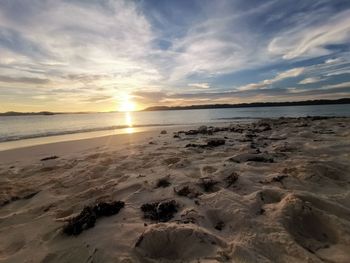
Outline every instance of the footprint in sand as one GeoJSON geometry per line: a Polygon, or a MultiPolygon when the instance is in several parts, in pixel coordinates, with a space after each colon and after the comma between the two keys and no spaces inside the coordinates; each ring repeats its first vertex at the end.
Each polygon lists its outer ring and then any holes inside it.
{"type": "Polygon", "coordinates": [[[140,258],[150,258],[156,260],[186,260],[198,258],[203,258],[215,256],[220,249],[227,246],[225,242],[216,236],[205,230],[192,224],[188,225],[181,225],[169,223],[167,224],[159,224],[150,226],[138,239],[135,245],[135,250],[140,258]]]}
{"type": "Polygon", "coordinates": [[[179,169],[187,167],[191,164],[191,160],[190,162],[188,159],[181,159],[175,163],[169,165],[169,168],[175,169],[179,169]]]}
{"type": "Polygon", "coordinates": [[[289,232],[294,238],[296,242],[306,249],[314,253],[319,249],[328,247],[331,245],[336,243],[337,238],[336,234],[329,223],[327,219],[322,216],[321,214],[309,207],[307,207],[300,211],[295,211],[295,212],[286,224],[286,227],[289,232]]]}
{"type": "Polygon", "coordinates": [[[294,195],[290,194],[281,201],[282,205],[282,222],[286,230],[291,236],[295,242],[308,251],[322,259],[328,262],[350,262],[350,253],[346,250],[339,249],[342,247],[350,247],[350,241],[343,238],[342,233],[347,229],[349,224],[336,217],[328,215],[328,212],[320,210],[311,204],[313,203],[303,201],[294,195]],[[341,252],[341,254],[335,252],[341,252]]]}
{"type": "Polygon", "coordinates": [[[10,241],[8,240],[10,244],[4,248],[0,248],[0,260],[5,259],[13,255],[22,249],[25,245],[25,241],[23,237],[12,237],[13,240],[10,241]]]}
{"type": "Polygon", "coordinates": [[[262,203],[267,204],[277,203],[280,202],[284,195],[285,194],[281,191],[273,189],[265,189],[263,190],[258,192],[257,198],[258,196],[262,202],[262,203]]]}
{"type": "Polygon", "coordinates": [[[202,177],[206,177],[211,175],[217,171],[219,169],[213,166],[205,165],[204,166],[200,168],[200,170],[202,177]]]}
{"type": "Polygon", "coordinates": [[[349,167],[343,164],[336,162],[321,162],[315,161],[317,162],[310,162],[295,166],[294,168],[285,169],[286,173],[291,175],[299,179],[314,183],[321,184],[319,185],[326,184],[335,184],[341,186],[346,186],[346,184],[350,182],[348,178],[349,167]]]}
{"type": "Polygon", "coordinates": [[[170,166],[168,165],[172,165],[177,163],[182,159],[178,157],[170,157],[168,158],[167,158],[162,161],[163,163],[164,164],[170,166]]]}
{"type": "Polygon", "coordinates": [[[230,223],[233,222],[234,218],[234,214],[230,212],[223,211],[222,209],[208,209],[206,213],[206,218],[208,218],[212,228],[218,231],[224,231],[224,230],[229,228],[230,227],[230,223]]]}
{"type": "Polygon", "coordinates": [[[267,209],[274,205],[274,204],[278,204],[283,198],[285,194],[281,190],[277,189],[263,189],[263,190],[255,192],[254,195],[254,200],[252,204],[251,205],[251,212],[257,215],[261,215],[265,214],[266,209],[267,209]]]}

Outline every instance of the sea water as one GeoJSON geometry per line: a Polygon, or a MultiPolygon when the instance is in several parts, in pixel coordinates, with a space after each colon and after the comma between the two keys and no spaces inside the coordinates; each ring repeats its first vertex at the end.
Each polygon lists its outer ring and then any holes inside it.
{"type": "MultiPolygon", "coordinates": [[[[125,128],[149,127],[153,127],[173,125],[199,124],[211,122],[223,122],[250,119],[286,117],[319,116],[350,116],[350,104],[345,104],[341,105],[322,105],[300,106],[263,107],[213,109],[185,110],[159,111],[125,112],[101,113],[73,114],[40,115],[24,116],[12,116],[0,117],[0,151],[4,142],[14,141],[35,138],[45,138],[49,137],[60,136],[59,141],[72,139],[72,136],[61,136],[75,134],[74,138],[80,137],[84,137],[83,133],[87,133],[98,136],[97,131],[129,131],[125,128]]],[[[38,139],[34,141],[41,142],[38,139]]]]}

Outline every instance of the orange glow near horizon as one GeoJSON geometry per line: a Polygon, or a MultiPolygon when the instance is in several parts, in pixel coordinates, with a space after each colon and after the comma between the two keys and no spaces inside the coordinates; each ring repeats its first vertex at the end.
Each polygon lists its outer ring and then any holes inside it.
{"type": "Polygon", "coordinates": [[[128,112],[135,111],[136,109],[136,105],[132,100],[131,102],[130,97],[129,95],[125,95],[120,101],[118,107],[118,111],[124,112],[128,112]]]}

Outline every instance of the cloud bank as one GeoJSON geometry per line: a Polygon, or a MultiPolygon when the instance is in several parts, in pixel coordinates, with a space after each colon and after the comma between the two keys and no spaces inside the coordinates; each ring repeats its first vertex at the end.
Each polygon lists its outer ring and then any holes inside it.
{"type": "Polygon", "coordinates": [[[348,84],[350,80],[350,4],[347,0],[323,1],[256,1],[231,0],[213,1],[145,1],[105,0],[91,1],[75,0],[71,1],[59,0],[6,0],[0,2],[0,111],[13,110],[44,110],[67,111],[114,110],[125,94],[130,94],[141,107],[163,104],[179,105],[190,104],[244,102],[262,100],[289,100],[309,98],[336,98],[350,95],[348,84]]]}

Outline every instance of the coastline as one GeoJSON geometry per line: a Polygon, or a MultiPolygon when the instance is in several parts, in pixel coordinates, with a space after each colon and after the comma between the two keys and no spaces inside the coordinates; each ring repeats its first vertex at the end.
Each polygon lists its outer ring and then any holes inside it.
{"type": "Polygon", "coordinates": [[[202,110],[187,110],[185,115],[183,111],[140,112],[120,114],[114,113],[106,113],[78,115],[73,114],[49,116],[23,116],[11,117],[0,119],[0,150],[21,146],[17,141],[21,140],[26,146],[45,143],[100,136],[118,133],[126,133],[132,127],[133,130],[144,130],[171,125],[175,126],[182,125],[204,125],[209,122],[240,121],[267,118],[310,116],[349,116],[350,105],[307,106],[293,107],[265,107],[261,108],[202,110]]]}
{"type": "Polygon", "coordinates": [[[136,127],[132,127],[120,129],[106,129],[97,131],[72,133],[60,135],[46,136],[16,140],[0,142],[0,152],[9,150],[22,148],[49,144],[66,142],[82,140],[92,139],[101,137],[123,135],[124,134],[131,134],[150,131],[158,130],[163,127],[167,128],[170,126],[165,125],[163,126],[136,127]]]}
{"type": "Polygon", "coordinates": [[[299,118],[264,119],[256,122],[216,124],[198,127],[200,125],[163,128],[147,131],[48,144],[4,151],[0,152],[0,249],[0,262],[22,262],[26,261],[53,262],[85,262],[91,260],[98,262],[172,262],[176,259],[185,262],[289,262],[349,262],[350,230],[350,118],[309,117],[299,118]],[[63,232],[68,221],[72,223],[84,211],[84,207],[94,207],[109,204],[117,201],[124,202],[113,215],[97,218],[93,226],[83,228],[81,232],[63,232]]]}
{"type": "Polygon", "coordinates": [[[0,153],[4,151],[11,150],[28,147],[57,143],[73,141],[92,139],[101,137],[122,135],[125,134],[132,134],[148,132],[156,132],[165,129],[175,130],[181,128],[186,128],[199,126],[204,125],[218,125],[216,126],[224,125],[230,121],[237,123],[252,122],[261,118],[224,118],[219,121],[214,122],[210,122],[191,124],[174,124],[166,125],[166,124],[138,126],[132,126],[127,128],[115,129],[103,129],[96,131],[80,132],[63,134],[57,135],[43,136],[32,138],[28,138],[15,140],[5,141],[0,142],[0,153]]]}
{"type": "MultiPolygon", "coordinates": [[[[118,149],[139,143],[146,143],[147,139],[151,141],[152,139],[160,136],[160,131],[165,130],[171,134],[179,130],[185,129],[194,129],[202,125],[202,124],[181,124],[183,125],[172,125],[141,127],[136,128],[132,127],[124,129],[112,130],[107,130],[95,132],[76,133],[59,136],[52,136],[5,142],[0,142],[0,163],[4,164],[14,162],[20,163],[24,161],[36,161],[46,156],[59,154],[66,156],[77,154],[89,150],[97,150],[102,149],[110,151],[118,149]]],[[[214,125],[220,127],[228,124],[230,122],[226,121],[211,123],[202,123],[205,125],[214,125]]],[[[237,121],[237,123],[252,122],[252,120],[247,120],[245,121],[237,121]]]]}
{"type": "Polygon", "coordinates": [[[176,125],[172,126],[158,126],[143,128],[129,128],[110,131],[106,131],[71,134],[62,136],[53,136],[37,138],[38,142],[31,139],[13,141],[0,143],[0,163],[30,161],[50,155],[60,154],[63,155],[78,154],[83,151],[98,149],[103,149],[110,150],[119,148],[138,143],[144,142],[147,138],[150,139],[159,136],[161,130],[165,129],[171,132],[173,132],[179,129],[195,127],[190,125],[176,125]]]}

